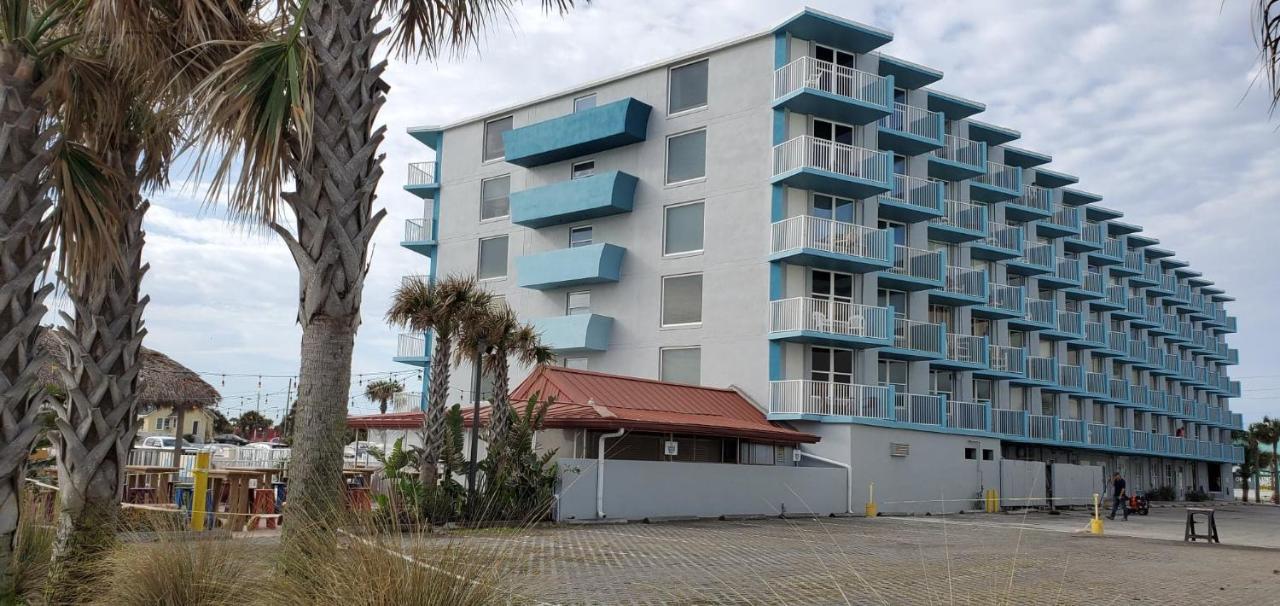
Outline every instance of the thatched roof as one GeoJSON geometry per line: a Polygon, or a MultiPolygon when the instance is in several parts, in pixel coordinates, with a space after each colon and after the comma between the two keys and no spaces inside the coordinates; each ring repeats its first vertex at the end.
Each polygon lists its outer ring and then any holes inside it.
{"type": "MultiPolygon", "coordinates": [[[[189,408],[201,408],[217,406],[221,396],[215,388],[194,372],[163,353],[144,347],[141,350],[141,369],[139,375],[138,403],[140,407],[168,406],[189,408]]],[[[56,362],[41,369],[40,381],[46,385],[65,386],[57,370],[56,364],[66,364],[70,356],[63,335],[50,327],[43,327],[38,346],[40,350],[50,353],[56,362]]]]}

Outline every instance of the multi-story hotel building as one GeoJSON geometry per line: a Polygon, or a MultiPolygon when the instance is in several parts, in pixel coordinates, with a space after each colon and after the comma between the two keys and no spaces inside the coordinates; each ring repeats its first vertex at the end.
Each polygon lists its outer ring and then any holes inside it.
{"type": "MultiPolygon", "coordinates": [[[[410,129],[410,134],[434,152],[434,161],[411,163],[406,189],[424,199],[423,217],[406,222],[403,246],[427,256],[430,275],[471,274],[537,326],[567,366],[681,382],[737,387],[775,419],[823,437],[811,452],[852,466],[860,484],[874,482],[887,498],[919,495],[966,498],[991,481],[981,461],[1013,459],[1095,464],[1127,473],[1132,486],[1227,491],[1238,453],[1229,436],[1242,422],[1227,404],[1241,389],[1226,373],[1238,356],[1224,341],[1237,324],[1223,309],[1231,297],[1056,166],[1045,151],[1016,147],[1019,131],[979,120],[984,104],[947,93],[942,72],[879,52],[892,34],[808,9],[770,30],[448,125],[410,129]]],[[[396,360],[425,367],[430,347],[425,335],[404,335],[396,360]]],[[[470,370],[455,371],[453,389],[469,394],[470,370]]]]}

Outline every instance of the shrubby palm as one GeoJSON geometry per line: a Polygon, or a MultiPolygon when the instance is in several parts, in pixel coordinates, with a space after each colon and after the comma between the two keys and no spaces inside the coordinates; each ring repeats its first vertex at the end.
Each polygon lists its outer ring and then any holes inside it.
{"type": "Polygon", "coordinates": [[[1280,418],[1274,419],[1265,415],[1261,421],[1255,422],[1250,425],[1249,432],[1259,445],[1270,445],[1271,451],[1268,463],[1270,468],[1273,489],[1272,498],[1272,503],[1280,503],[1280,488],[1277,484],[1277,469],[1280,465],[1280,425],[1280,418]]]}
{"type": "Polygon", "coordinates": [[[404,391],[404,385],[392,379],[385,379],[383,380],[375,380],[366,385],[365,395],[369,400],[377,402],[379,405],[380,414],[386,414],[388,403],[398,394],[404,391]]]}
{"type": "Polygon", "coordinates": [[[529,324],[521,322],[513,310],[503,301],[495,301],[479,319],[465,327],[459,341],[457,356],[458,361],[475,359],[478,354],[482,361],[482,370],[492,378],[494,392],[491,396],[490,433],[494,439],[502,438],[511,425],[513,412],[510,400],[509,362],[513,357],[520,365],[545,364],[554,360],[554,355],[549,347],[541,342],[538,331],[529,324]],[[485,351],[477,351],[482,345],[485,351]]]}

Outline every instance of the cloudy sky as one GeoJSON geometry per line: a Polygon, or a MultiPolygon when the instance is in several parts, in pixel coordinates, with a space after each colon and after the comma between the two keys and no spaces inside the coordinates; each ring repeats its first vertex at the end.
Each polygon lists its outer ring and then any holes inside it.
{"type": "MultiPolygon", "coordinates": [[[[1247,0],[1112,0],[1032,3],[1005,0],[872,2],[810,0],[810,6],[895,32],[895,40],[884,51],[946,72],[939,89],[987,103],[988,110],[977,118],[1022,131],[1021,146],[1054,156],[1053,168],[1080,176],[1080,187],[1106,196],[1103,204],[1118,208],[1239,300],[1228,308],[1240,321],[1240,333],[1229,338],[1243,361],[1232,373],[1243,379],[1245,399],[1232,405],[1249,419],[1280,412],[1280,349],[1273,332],[1280,323],[1280,273],[1275,267],[1280,255],[1280,118],[1269,119],[1264,84],[1256,80],[1258,60],[1247,0]]],[[[780,0],[646,0],[598,0],[562,18],[543,16],[535,7],[516,11],[514,24],[495,27],[478,51],[441,63],[392,63],[387,78],[393,89],[381,116],[388,126],[387,157],[378,203],[390,211],[377,236],[354,367],[360,373],[413,370],[391,362],[396,334],[381,321],[392,288],[401,275],[425,272],[425,258],[397,246],[404,219],[420,215],[421,201],[401,190],[408,162],[430,159],[429,151],[404,134],[406,126],[443,123],[770,27],[806,4],[780,0]]],[[[283,246],[272,237],[247,233],[226,225],[217,209],[203,209],[197,186],[158,196],[148,219],[148,343],[200,371],[248,376],[209,377],[224,393],[228,417],[256,407],[276,417],[282,409],[289,376],[296,374],[300,332],[295,322],[296,271],[283,246]]],[[[357,410],[369,410],[369,404],[356,399],[357,410]]]]}

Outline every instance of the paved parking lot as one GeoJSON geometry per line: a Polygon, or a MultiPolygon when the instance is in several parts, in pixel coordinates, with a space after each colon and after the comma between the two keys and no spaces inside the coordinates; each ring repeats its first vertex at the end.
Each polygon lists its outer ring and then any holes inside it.
{"type": "MultiPolygon", "coordinates": [[[[503,561],[503,584],[514,593],[517,602],[568,604],[1099,604],[1126,603],[1181,604],[1274,604],[1280,596],[1280,551],[1254,547],[1182,544],[1179,525],[1175,541],[1123,536],[1118,522],[1109,523],[1103,538],[1074,533],[1088,521],[1082,513],[1074,516],[968,515],[910,518],[712,521],[543,528],[521,531],[486,531],[472,536],[438,539],[488,561],[503,561]]],[[[1280,531],[1280,508],[1254,508],[1238,514],[1274,538],[1280,531]]],[[[1175,510],[1160,511],[1131,527],[1165,535],[1175,510]]]]}

